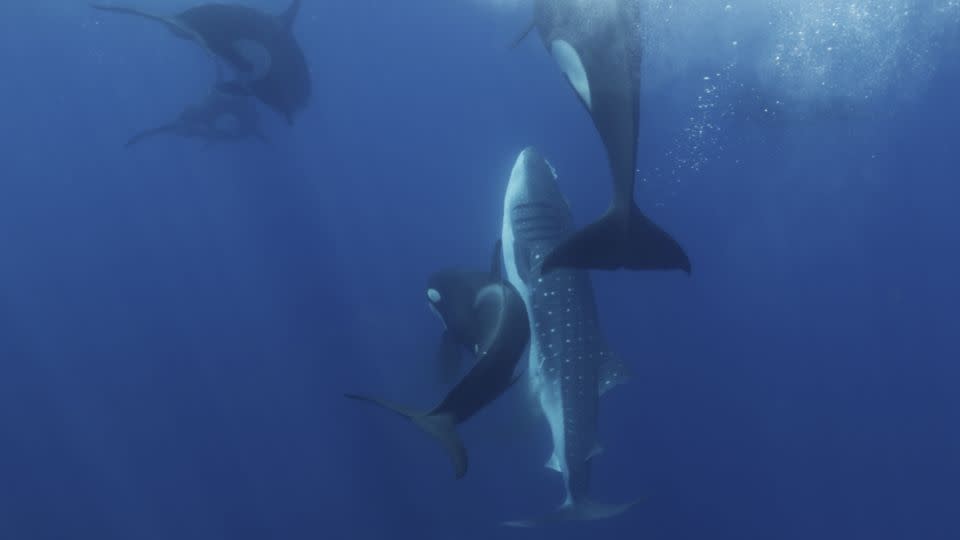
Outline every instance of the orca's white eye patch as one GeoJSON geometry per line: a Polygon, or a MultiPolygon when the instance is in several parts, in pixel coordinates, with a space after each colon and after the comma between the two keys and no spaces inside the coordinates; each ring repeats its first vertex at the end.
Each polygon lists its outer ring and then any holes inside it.
{"type": "Polygon", "coordinates": [[[272,57],[268,49],[261,43],[257,41],[244,39],[241,39],[233,42],[233,50],[246,62],[249,67],[243,74],[245,79],[249,81],[259,80],[265,77],[270,71],[272,64],[272,57]]]}
{"type": "Polygon", "coordinates": [[[562,40],[554,40],[551,45],[551,52],[556,62],[563,73],[567,76],[568,80],[588,109],[592,109],[592,101],[591,90],[585,67],[579,55],[574,47],[566,41],[562,40]]]}
{"type": "Polygon", "coordinates": [[[441,302],[442,298],[441,294],[435,289],[431,288],[426,292],[428,297],[431,302],[436,303],[441,302]]]}

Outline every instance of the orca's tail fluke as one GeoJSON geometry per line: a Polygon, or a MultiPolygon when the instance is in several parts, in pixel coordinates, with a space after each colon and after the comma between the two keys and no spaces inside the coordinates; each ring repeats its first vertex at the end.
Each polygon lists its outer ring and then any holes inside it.
{"type": "Polygon", "coordinates": [[[631,204],[630,208],[624,211],[611,209],[599,220],[576,232],[555,248],[544,260],[540,271],[544,274],[554,269],[561,268],[612,270],[620,269],[639,270],[682,270],[689,274],[691,270],[691,264],[683,248],[666,232],[644,215],[635,205],[631,204]]]}
{"type": "Polygon", "coordinates": [[[124,145],[125,149],[131,147],[149,138],[155,137],[155,136],[167,133],[172,133],[176,128],[176,124],[168,124],[161,126],[145,130],[144,130],[132,136],[124,145]]]}
{"type": "Polygon", "coordinates": [[[453,465],[456,478],[461,478],[466,474],[468,460],[466,450],[459,436],[456,432],[454,419],[448,415],[434,415],[417,412],[380,399],[353,394],[345,394],[346,398],[363,401],[378,405],[410,420],[416,425],[439,441],[449,456],[453,465]]]}
{"type": "Polygon", "coordinates": [[[503,522],[503,526],[518,527],[534,527],[562,521],[578,521],[599,520],[612,518],[624,513],[636,505],[646,500],[645,497],[621,504],[605,504],[592,501],[588,499],[572,503],[565,503],[553,512],[536,518],[503,522]]]}

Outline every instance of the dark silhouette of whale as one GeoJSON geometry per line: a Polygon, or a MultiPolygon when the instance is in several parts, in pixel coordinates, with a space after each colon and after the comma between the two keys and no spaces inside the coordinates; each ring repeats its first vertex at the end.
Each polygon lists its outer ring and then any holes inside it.
{"type": "Polygon", "coordinates": [[[426,412],[416,411],[380,399],[353,394],[345,394],[348,398],[370,402],[382,406],[411,420],[419,427],[439,440],[451,458],[457,479],[463,477],[467,469],[467,452],[454,427],[464,422],[495,400],[516,382],[516,367],[526,348],[530,334],[529,322],[524,302],[512,285],[500,280],[499,275],[459,270],[445,270],[430,277],[427,294],[429,303],[441,317],[446,329],[455,340],[475,351],[477,360],[468,373],[455,385],[438,405],[426,412]]]}
{"type": "Polygon", "coordinates": [[[292,33],[292,26],[301,5],[301,0],[294,0],[283,14],[276,16],[247,6],[213,3],[193,7],[173,16],[158,15],[129,7],[98,4],[92,4],[93,9],[140,16],[163,23],[177,36],[194,41],[215,57],[222,60],[237,72],[237,79],[221,84],[221,90],[231,93],[252,95],[292,123],[294,115],[308,104],[311,93],[311,79],[303,52],[292,33]]]}
{"type": "Polygon", "coordinates": [[[210,144],[248,139],[257,139],[264,142],[269,142],[262,131],[255,105],[249,98],[230,95],[213,89],[201,103],[188,105],[184,108],[175,120],[137,133],[128,140],[125,146],[130,147],[150,138],[166,134],[203,140],[210,144]]]}

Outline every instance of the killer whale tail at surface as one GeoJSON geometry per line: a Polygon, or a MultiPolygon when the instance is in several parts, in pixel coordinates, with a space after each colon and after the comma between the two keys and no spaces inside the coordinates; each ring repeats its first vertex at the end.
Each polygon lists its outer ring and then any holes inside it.
{"type": "Polygon", "coordinates": [[[608,270],[624,269],[635,270],[684,270],[688,275],[691,271],[691,264],[683,248],[666,232],[644,215],[632,202],[629,212],[610,210],[599,220],[576,232],[554,249],[544,260],[541,270],[544,274],[554,269],[565,268],[608,270]]]}
{"type": "Polygon", "coordinates": [[[465,475],[467,468],[467,453],[462,441],[456,432],[453,418],[448,415],[433,415],[421,413],[380,399],[354,394],[344,394],[347,398],[371,403],[382,407],[408,419],[416,425],[439,441],[449,456],[453,465],[456,478],[461,478],[465,475]]]}
{"type": "Polygon", "coordinates": [[[608,504],[600,503],[587,499],[572,503],[565,503],[553,512],[536,518],[503,522],[503,526],[530,528],[565,521],[583,521],[609,519],[621,515],[636,505],[646,500],[646,496],[623,504],[608,504]]]}

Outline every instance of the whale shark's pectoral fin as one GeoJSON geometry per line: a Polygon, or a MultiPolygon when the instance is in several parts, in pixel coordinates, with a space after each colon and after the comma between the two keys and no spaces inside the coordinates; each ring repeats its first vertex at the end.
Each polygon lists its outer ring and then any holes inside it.
{"type": "Polygon", "coordinates": [[[292,31],[292,27],[300,10],[302,0],[292,0],[291,4],[288,7],[279,17],[282,26],[288,31],[292,31]]]}
{"type": "Polygon", "coordinates": [[[446,414],[424,414],[380,399],[353,394],[344,394],[347,398],[371,403],[382,407],[406,418],[439,441],[447,452],[453,465],[456,478],[462,478],[466,473],[468,462],[466,450],[459,436],[455,430],[455,422],[453,416],[446,414]]]}
{"type": "Polygon", "coordinates": [[[617,356],[610,356],[599,368],[599,393],[602,396],[611,389],[621,384],[624,384],[630,380],[630,374],[625,364],[617,356]]]}
{"type": "Polygon", "coordinates": [[[562,472],[560,461],[554,452],[545,464],[545,467],[549,469],[553,470],[559,473],[562,472]]]}
{"type": "Polygon", "coordinates": [[[536,20],[532,20],[514,39],[509,45],[508,49],[513,49],[520,45],[530,33],[536,26],[536,20]]]}
{"type": "Polygon", "coordinates": [[[588,455],[586,459],[588,461],[600,455],[605,451],[602,445],[596,442],[594,446],[588,455]]]}
{"type": "Polygon", "coordinates": [[[628,211],[609,211],[599,220],[576,232],[555,248],[544,260],[541,271],[545,274],[554,269],[566,268],[609,270],[623,269],[636,270],[684,270],[688,275],[691,271],[691,264],[685,252],[678,242],[643,214],[633,203],[628,211]]]}
{"type": "Polygon", "coordinates": [[[645,501],[646,496],[624,504],[603,504],[586,499],[562,505],[553,512],[537,518],[504,522],[503,525],[513,527],[535,527],[561,521],[606,519],[618,516],[638,504],[645,501]]]}

